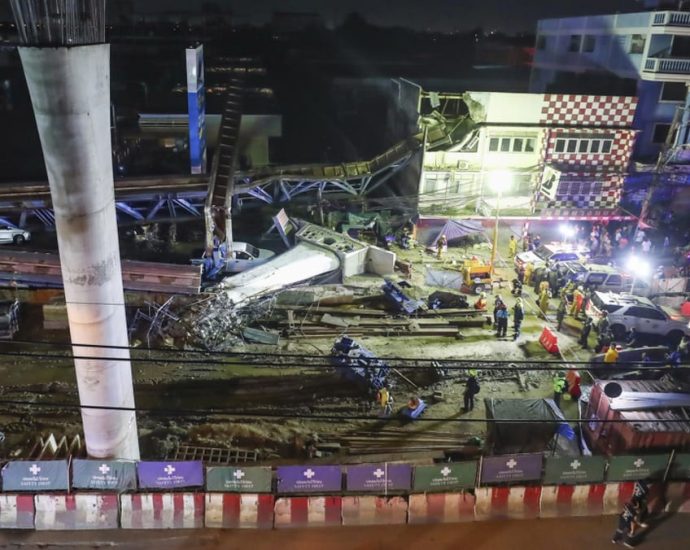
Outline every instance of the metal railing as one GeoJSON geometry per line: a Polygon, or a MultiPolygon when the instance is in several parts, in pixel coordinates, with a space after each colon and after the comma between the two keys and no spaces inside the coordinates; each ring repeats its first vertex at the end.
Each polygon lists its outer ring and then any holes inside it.
{"type": "Polygon", "coordinates": [[[690,26],[690,12],[671,11],[655,12],[652,21],[652,26],[690,26]]]}
{"type": "Polygon", "coordinates": [[[681,74],[690,74],[690,59],[684,58],[647,58],[643,70],[647,72],[681,74]]]}

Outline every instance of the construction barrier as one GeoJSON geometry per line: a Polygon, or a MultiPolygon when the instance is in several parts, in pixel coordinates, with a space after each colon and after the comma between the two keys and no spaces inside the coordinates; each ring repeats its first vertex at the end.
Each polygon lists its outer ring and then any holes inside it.
{"type": "Polygon", "coordinates": [[[620,483],[606,483],[603,501],[603,509],[602,513],[605,515],[619,514],[622,510],[624,506],[631,498],[633,494],[634,482],[624,482],[620,483]]]}
{"type": "Polygon", "coordinates": [[[142,494],[120,494],[121,527],[125,529],[151,529],[204,528],[204,493],[144,493],[142,494]]]}
{"type": "Polygon", "coordinates": [[[19,494],[4,494],[0,496],[0,529],[34,529],[34,518],[35,512],[33,495],[19,494]]]}
{"type": "Polygon", "coordinates": [[[343,525],[376,525],[405,524],[407,520],[408,505],[407,500],[403,497],[351,496],[344,496],[342,506],[342,521],[343,525]]]}
{"type": "Polygon", "coordinates": [[[546,325],[543,329],[539,339],[540,344],[543,346],[546,351],[552,354],[558,354],[559,352],[557,337],[546,325]]]}
{"type": "Polygon", "coordinates": [[[673,512],[690,513],[690,482],[672,482],[667,484],[666,495],[666,499],[669,504],[669,509],[673,512]]]}
{"type": "Polygon", "coordinates": [[[84,494],[52,494],[35,496],[35,530],[80,530],[103,529],[117,529],[119,525],[119,510],[117,494],[82,493],[84,494]]]}
{"type": "Polygon", "coordinates": [[[545,518],[558,517],[591,516],[602,515],[604,507],[604,500],[605,484],[593,484],[591,485],[565,485],[542,487],[540,502],[540,517],[545,518]]]}
{"type": "Polygon", "coordinates": [[[207,493],[205,497],[205,528],[242,528],[269,529],[273,528],[274,506],[274,496],[270,494],[244,494],[222,493],[207,493]]]}
{"type": "Polygon", "coordinates": [[[342,496],[320,496],[304,497],[292,497],[280,498],[275,501],[274,512],[274,524],[276,528],[287,528],[310,527],[333,526],[341,524],[342,496]]]}
{"type": "Polygon", "coordinates": [[[475,496],[467,492],[459,493],[438,493],[414,494],[409,496],[408,523],[413,524],[448,523],[474,521],[474,514],[475,496]]]}
{"type": "Polygon", "coordinates": [[[539,517],[540,507],[541,486],[534,487],[497,487],[479,488],[475,490],[476,499],[475,512],[475,519],[479,520],[496,519],[530,519],[539,517]]]}

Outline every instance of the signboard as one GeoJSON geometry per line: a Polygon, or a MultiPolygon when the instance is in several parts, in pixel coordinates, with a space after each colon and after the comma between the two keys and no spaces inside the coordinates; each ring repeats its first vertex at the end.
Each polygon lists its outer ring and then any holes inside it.
{"type": "Polygon", "coordinates": [[[279,493],[299,493],[341,491],[342,487],[342,474],[340,466],[288,466],[286,467],[278,467],[276,471],[277,481],[277,488],[279,493]]]}
{"type": "Polygon", "coordinates": [[[600,456],[585,457],[554,457],[546,458],[545,469],[543,480],[543,484],[563,484],[598,483],[603,482],[606,463],[605,458],[600,456]]]}
{"type": "Polygon", "coordinates": [[[686,480],[690,479],[690,454],[675,453],[669,474],[670,479],[682,480],[686,480]]]}
{"type": "Polygon", "coordinates": [[[541,182],[540,192],[547,196],[550,200],[555,200],[557,193],[561,172],[549,166],[545,166],[542,177],[541,182]]]}
{"type": "Polygon", "coordinates": [[[208,467],[206,470],[206,490],[211,491],[236,492],[259,493],[267,493],[272,491],[272,472],[271,468],[249,467],[208,467]]]}
{"type": "Polygon", "coordinates": [[[204,75],[204,66],[203,45],[186,49],[187,92],[188,104],[189,134],[189,145],[191,174],[206,174],[207,166],[206,139],[205,104],[204,75]]]}
{"type": "Polygon", "coordinates": [[[662,455],[626,456],[615,456],[610,458],[607,476],[607,481],[627,481],[649,479],[661,479],[669,463],[669,454],[662,455]]]}
{"type": "Polygon", "coordinates": [[[54,460],[49,461],[15,461],[7,463],[2,469],[3,491],[27,491],[31,492],[59,490],[65,491],[69,489],[68,463],[64,460],[54,460]]]}
{"type": "Polygon", "coordinates": [[[406,491],[411,489],[411,479],[412,467],[405,464],[385,464],[371,464],[347,467],[347,491],[361,491],[382,493],[389,491],[406,491]]]}
{"type": "Polygon", "coordinates": [[[122,491],[133,490],[137,488],[136,462],[130,461],[104,461],[75,459],[72,463],[72,487],[76,489],[89,489],[122,491]]]}
{"type": "Polygon", "coordinates": [[[496,456],[484,457],[482,461],[480,481],[483,483],[494,483],[518,481],[533,480],[540,480],[542,471],[542,461],[543,457],[541,453],[533,454],[519,454],[496,456]]]}
{"type": "Polygon", "coordinates": [[[444,464],[436,466],[417,466],[414,470],[414,482],[413,487],[414,491],[422,491],[427,492],[459,489],[474,488],[477,469],[477,462],[452,463],[444,464]]]}
{"type": "Polygon", "coordinates": [[[204,482],[203,469],[203,465],[201,461],[176,461],[172,462],[138,462],[137,469],[140,488],[169,489],[203,486],[204,482]]]}

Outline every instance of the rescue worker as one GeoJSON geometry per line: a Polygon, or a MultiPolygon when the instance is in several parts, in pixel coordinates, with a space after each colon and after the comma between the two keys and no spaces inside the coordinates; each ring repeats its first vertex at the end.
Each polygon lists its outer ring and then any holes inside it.
{"type": "Polygon", "coordinates": [[[560,401],[561,397],[567,390],[567,385],[564,373],[560,372],[554,377],[553,384],[553,393],[554,391],[553,399],[557,407],[560,407],[560,401]]]}
{"type": "Polygon", "coordinates": [[[509,256],[510,258],[514,258],[516,254],[517,250],[517,242],[513,235],[510,236],[509,245],[509,256]]]}
{"type": "Polygon", "coordinates": [[[571,306],[570,315],[576,318],[578,317],[581,309],[584,297],[583,286],[578,286],[575,290],[573,294],[573,300],[571,306]]]}
{"type": "Polygon", "coordinates": [[[446,237],[443,233],[439,238],[437,242],[437,259],[441,260],[443,256],[443,255],[447,250],[448,242],[446,237]]]}
{"type": "Polygon", "coordinates": [[[520,335],[521,325],[524,318],[524,311],[523,302],[521,298],[517,298],[516,302],[513,308],[513,312],[514,330],[513,340],[517,340],[520,335]]]}
{"type": "Polygon", "coordinates": [[[539,293],[541,294],[542,291],[546,290],[550,290],[550,285],[548,281],[549,280],[543,279],[539,284],[539,293]]]}
{"type": "Polygon", "coordinates": [[[597,332],[600,334],[606,333],[609,329],[610,325],[610,322],[608,318],[608,311],[604,310],[602,313],[602,316],[597,325],[597,332]]]}
{"type": "Polygon", "coordinates": [[[493,320],[494,326],[497,326],[497,313],[500,308],[504,304],[500,295],[497,295],[495,299],[494,307],[493,312],[493,320]]]}
{"type": "Polygon", "coordinates": [[[528,262],[525,267],[524,283],[529,286],[532,276],[534,270],[534,266],[532,262],[528,262]]]}
{"type": "Polygon", "coordinates": [[[588,340],[593,324],[591,317],[587,317],[584,322],[579,341],[582,349],[588,349],[588,340]]]}
{"type": "Polygon", "coordinates": [[[634,535],[634,527],[636,524],[634,507],[630,503],[626,503],[622,512],[619,516],[616,530],[611,540],[615,544],[622,542],[624,546],[631,548],[635,548],[631,543],[632,538],[634,535]]]}
{"type": "Polygon", "coordinates": [[[474,407],[474,396],[480,391],[480,387],[477,378],[477,374],[478,374],[476,369],[470,369],[468,378],[465,385],[464,396],[463,395],[464,405],[463,410],[466,412],[472,411],[474,407]]]}
{"type": "Polygon", "coordinates": [[[604,363],[616,363],[619,357],[619,353],[622,349],[622,345],[610,345],[604,356],[604,363]]]}
{"type": "Polygon", "coordinates": [[[526,271],[525,266],[521,264],[518,269],[517,274],[517,279],[522,287],[525,283],[525,279],[526,271]]]}
{"type": "Polygon", "coordinates": [[[505,304],[502,301],[496,313],[497,332],[496,335],[498,337],[505,337],[507,332],[509,313],[505,304]]]}
{"type": "Polygon", "coordinates": [[[380,408],[381,408],[381,416],[387,417],[391,415],[393,403],[393,399],[387,384],[378,390],[376,398],[380,408]]]}
{"type": "Polygon", "coordinates": [[[559,332],[561,331],[563,322],[566,314],[567,308],[566,301],[563,299],[560,300],[556,315],[557,321],[557,329],[559,332]]]}
{"type": "Polygon", "coordinates": [[[485,292],[481,292],[478,298],[474,304],[474,309],[479,310],[486,310],[487,306],[486,294],[485,292]]]}
{"type": "Polygon", "coordinates": [[[635,513],[635,520],[642,528],[649,527],[645,522],[648,515],[648,503],[647,499],[649,490],[647,483],[643,479],[635,482],[633,490],[633,494],[630,501],[633,506],[635,513]]]}
{"type": "Polygon", "coordinates": [[[548,282],[547,284],[547,288],[542,289],[539,296],[539,307],[543,314],[544,318],[546,318],[549,306],[550,293],[548,289],[548,282]]]}

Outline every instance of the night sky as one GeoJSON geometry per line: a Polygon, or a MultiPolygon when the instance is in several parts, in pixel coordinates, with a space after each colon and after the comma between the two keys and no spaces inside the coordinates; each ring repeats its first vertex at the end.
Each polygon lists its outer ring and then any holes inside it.
{"type": "MultiPolygon", "coordinates": [[[[537,20],[541,18],[622,12],[643,11],[637,0],[215,0],[220,6],[232,8],[237,17],[237,22],[257,24],[266,22],[273,11],[311,11],[321,13],[328,25],[339,24],[349,12],[358,11],[371,23],[388,26],[402,26],[443,31],[466,30],[480,26],[488,30],[494,29],[511,34],[524,31],[534,32],[537,20]]],[[[150,11],[181,9],[195,11],[202,2],[185,0],[135,0],[139,9],[150,11]]]]}

